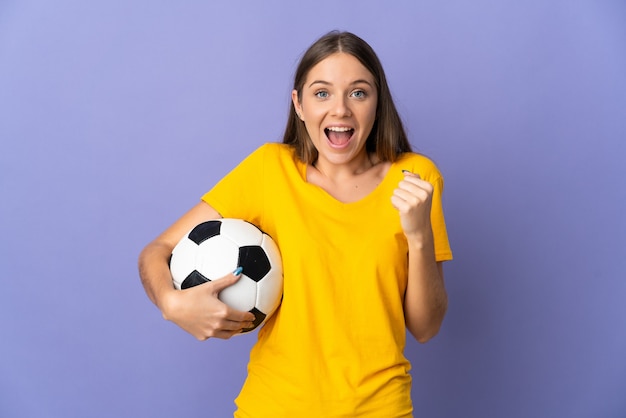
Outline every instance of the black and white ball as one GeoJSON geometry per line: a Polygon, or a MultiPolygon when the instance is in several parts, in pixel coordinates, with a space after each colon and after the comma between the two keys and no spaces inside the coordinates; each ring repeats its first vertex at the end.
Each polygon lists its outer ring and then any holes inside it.
{"type": "Polygon", "coordinates": [[[170,262],[170,269],[176,289],[184,289],[224,277],[239,267],[243,268],[242,277],[233,285],[226,288],[219,293],[218,298],[229,306],[238,310],[252,312],[256,318],[253,327],[243,330],[242,333],[250,332],[264,323],[274,312],[281,302],[283,285],[282,265],[279,250],[272,238],[254,225],[241,219],[224,218],[204,222],[198,225],[182,238],[173,250],[170,262]]]}

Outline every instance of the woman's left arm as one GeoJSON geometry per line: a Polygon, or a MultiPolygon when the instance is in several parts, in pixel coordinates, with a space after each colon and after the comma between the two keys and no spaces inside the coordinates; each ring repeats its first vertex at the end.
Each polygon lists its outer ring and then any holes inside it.
{"type": "Polygon", "coordinates": [[[444,284],[442,263],[435,260],[434,241],[430,217],[434,187],[428,182],[423,180],[416,174],[405,172],[405,176],[392,196],[392,203],[399,212],[402,227],[408,242],[408,281],[404,299],[405,320],[407,327],[411,333],[420,343],[424,343],[437,334],[443,321],[447,308],[447,295],[444,284]]]}

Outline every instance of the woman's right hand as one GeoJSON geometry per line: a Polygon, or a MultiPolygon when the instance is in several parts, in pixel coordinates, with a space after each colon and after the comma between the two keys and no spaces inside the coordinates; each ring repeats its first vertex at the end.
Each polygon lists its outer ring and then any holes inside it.
{"type": "Polygon", "coordinates": [[[241,275],[229,274],[221,278],[184,290],[176,290],[173,286],[168,261],[175,246],[179,241],[192,227],[207,220],[221,218],[220,214],[212,207],[204,202],[201,201],[144,248],[139,257],[139,272],[145,291],[152,302],[159,308],[165,319],[173,322],[201,341],[213,337],[227,339],[247,328],[251,328],[255,318],[252,313],[239,311],[229,307],[217,298],[220,291],[238,281],[241,275]]]}
{"type": "Polygon", "coordinates": [[[240,279],[241,273],[237,275],[230,273],[222,278],[183,290],[173,290],[162,297],[161,309],[164,319],[173,322],[199,340],[205,340],[212,337],[216,338],[227,339],[247,328],[252,328],[255,317],[252,313],[233,309],[228,306],[218,299],[219,292],[227,287],[232,285],[240,279]]]}

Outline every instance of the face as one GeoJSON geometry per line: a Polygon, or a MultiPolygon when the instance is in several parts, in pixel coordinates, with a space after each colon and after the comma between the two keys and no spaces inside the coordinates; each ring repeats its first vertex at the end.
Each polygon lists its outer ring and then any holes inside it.
{"type": "Polygon", "coordinates": [[[375,122],[377,105],[377,92],[372,74],[351,54],[337,53],[327,57],[312,68],[309,72],[304,83],[300,101],[296,89],[292,93],[292,98],[296,111],[304,122],[310,138],[318,152],[318,164],[358,164],[367,159],[365,144],[375,122]]]}

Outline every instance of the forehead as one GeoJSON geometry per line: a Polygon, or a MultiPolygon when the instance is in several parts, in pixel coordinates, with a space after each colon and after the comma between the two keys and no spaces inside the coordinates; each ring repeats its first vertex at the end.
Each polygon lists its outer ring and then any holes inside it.
{"type": "Polygon", "coordinates": [[[375,86],[374,76],[357,58],[352,55],[344,53],[335,53],[328,56],[311,68],[307,75],[305,87],[316,81],[323,81],[332,84],[350,84],[358,80],[364,80],[375,86]]]}

